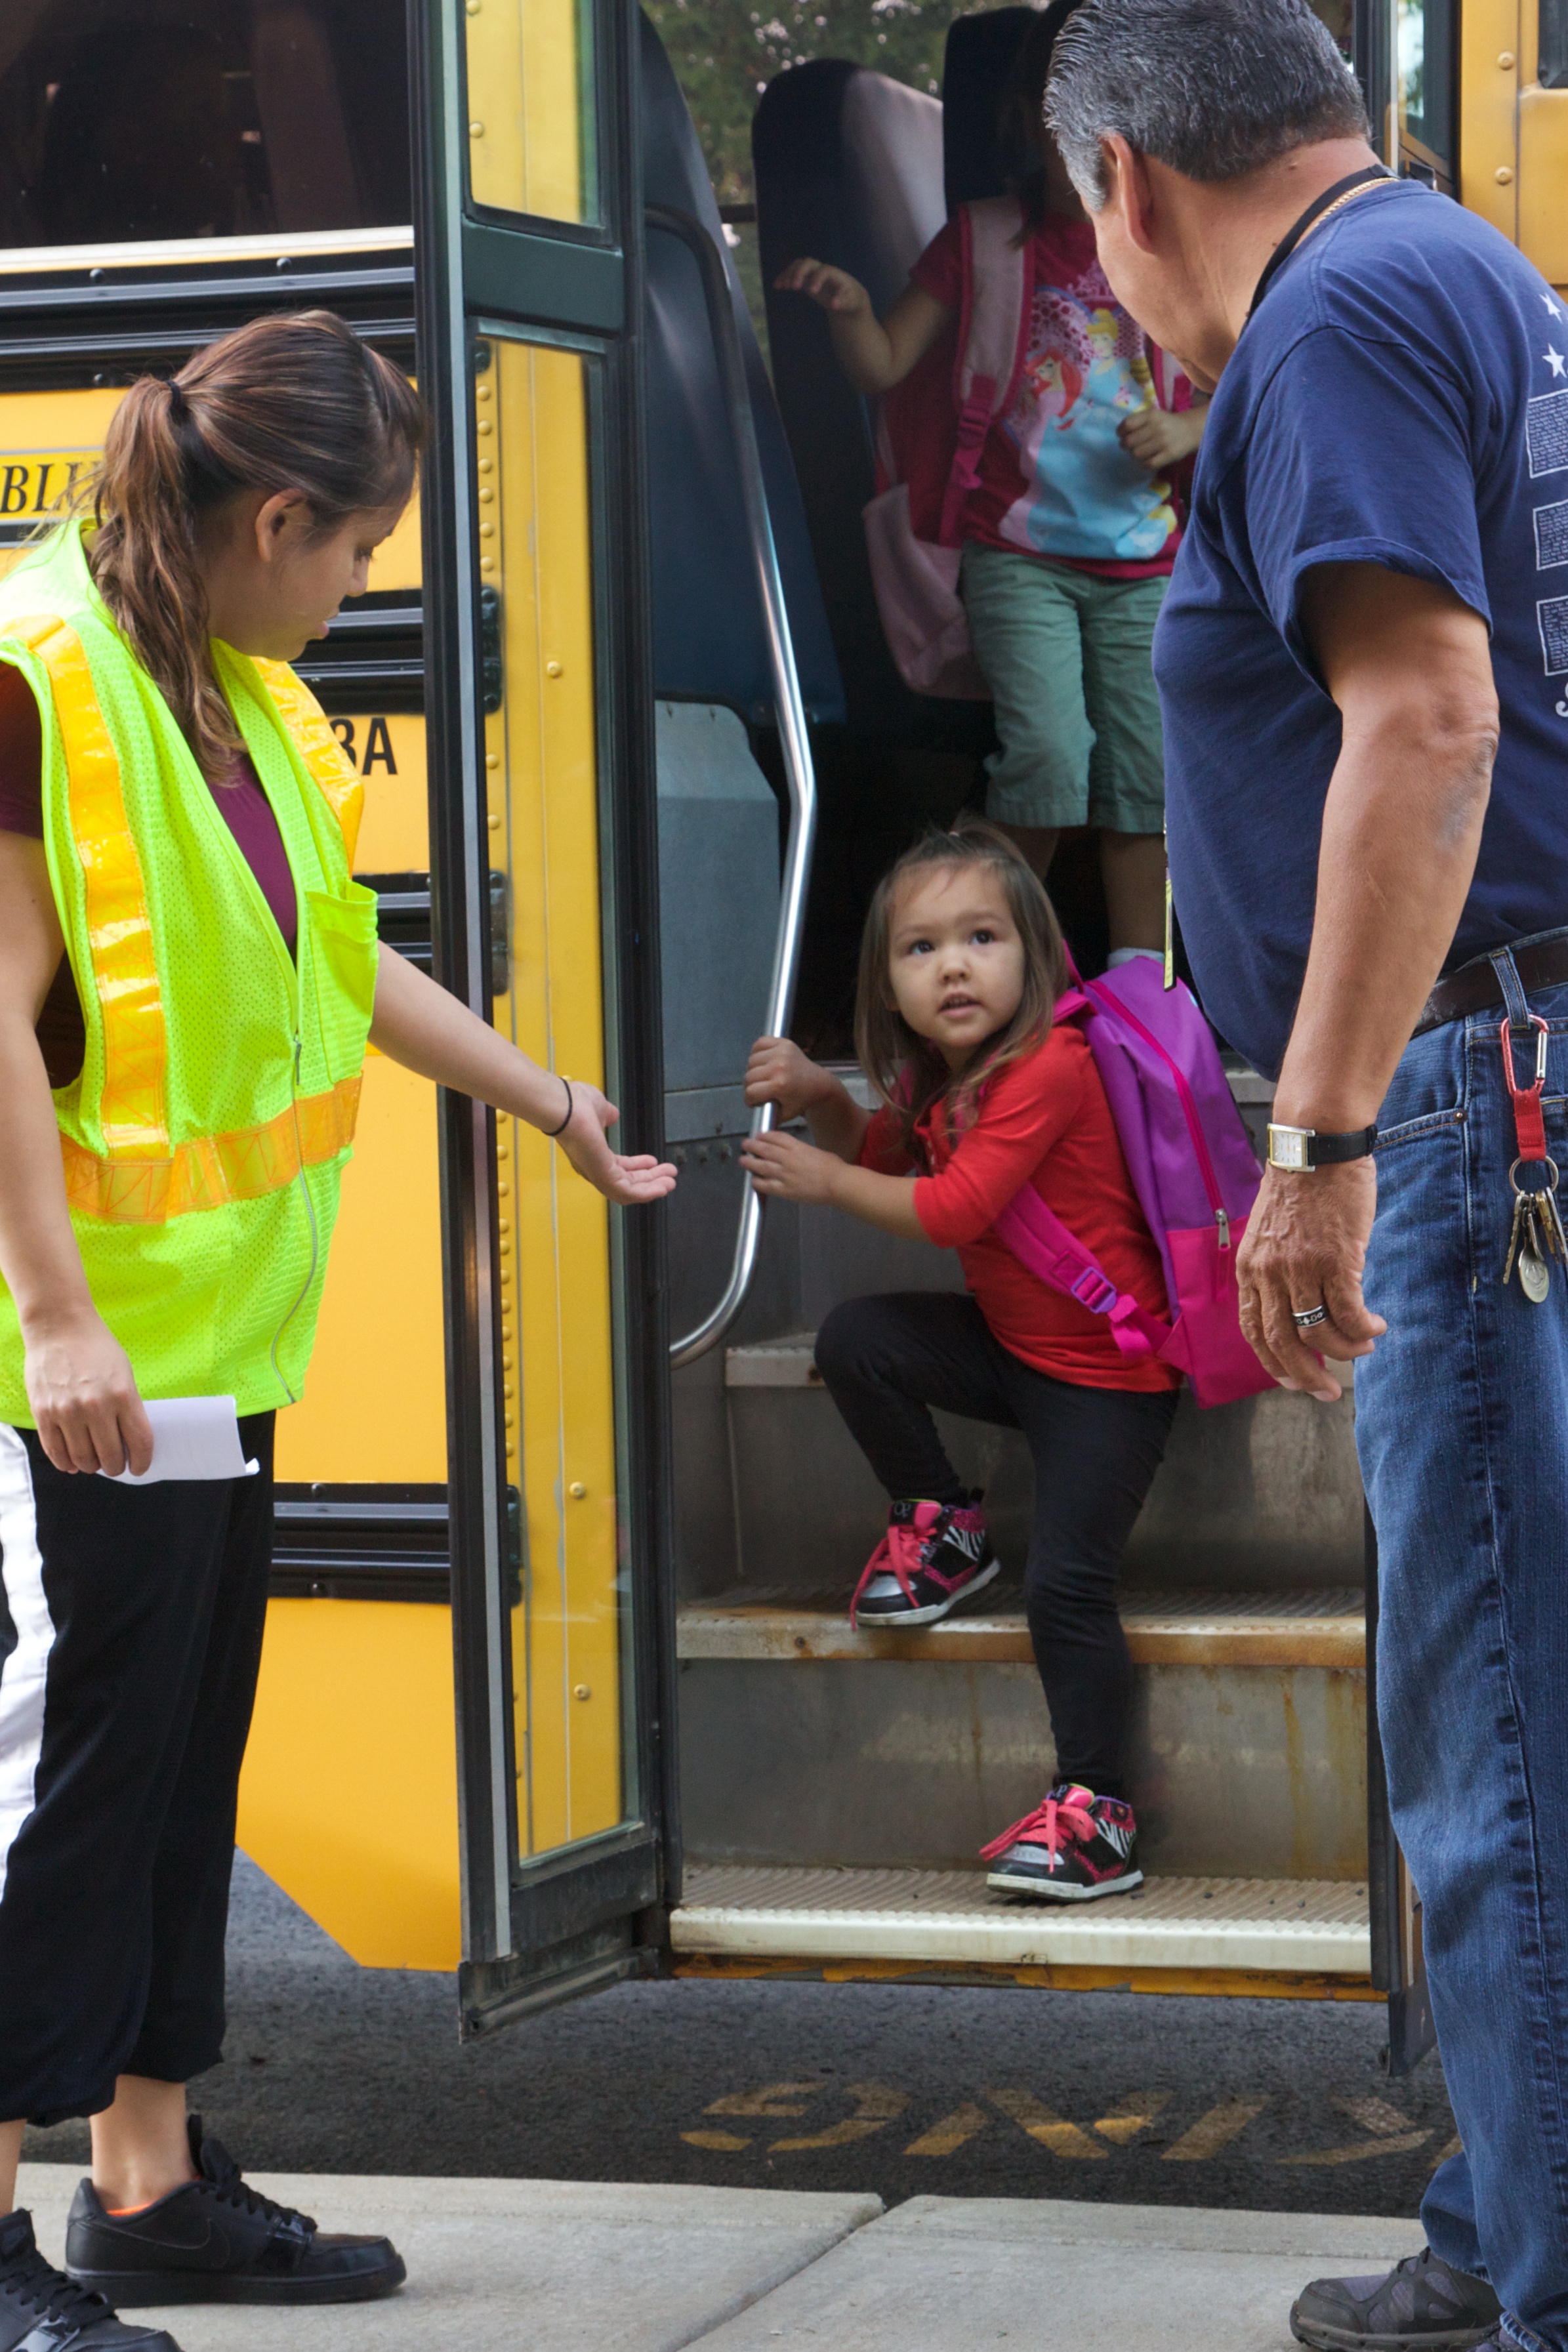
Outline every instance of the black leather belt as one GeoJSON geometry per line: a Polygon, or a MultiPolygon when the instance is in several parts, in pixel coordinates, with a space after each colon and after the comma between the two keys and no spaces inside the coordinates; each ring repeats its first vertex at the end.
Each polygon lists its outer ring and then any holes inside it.
{"type": "MultiPolygon", "coordinates": [[[[1489,1010],[1501,1010],[1505,1000],[1489,953],[1475,957],[1436,984],[1413,1034],[1417,1036],[1451,1021],[1489,1010]]],[[[1526,994],[1568,982],[1568,928],[1512,948],[1513,960],[1526,994]]]]}

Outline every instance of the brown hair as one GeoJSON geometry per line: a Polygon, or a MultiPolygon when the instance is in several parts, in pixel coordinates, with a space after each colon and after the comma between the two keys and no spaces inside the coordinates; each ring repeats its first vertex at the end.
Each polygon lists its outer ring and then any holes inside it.
{"type": "Polygon", "coordinates": [[[904,1148],[913,1159],[919,1156],[916,1125],[933,1105],[945,1100],[951,1122],[960,1123],[973,1112],[984,1083],[1041,1044],[1052,1026],[1055,1005],[1068,979],[1067,952],[1054,909],[1042,884],[1008,838],[995,827],[965,812],[948,831],[933,829],[902,855],[877,885],[862,939],[855,1026],[858,1058],[881,1098],[899,1117],[904,1148]],[[1024,992],[1012,1019],[977,1048],[967,1067],[955,1075],[932,1044],[910,1029],[898,1009],[889,979],[891,929],[899,892],[910,877],[956,866],[987,866],[1000,878],[1008,911],[1024,945],[1024,992]]]}
{"type": "Polygon", "coordinates": [[[1052,0],[1052,4],[1035,16],[1019,47],[1002,103],[1000,132],[1007,163],[1006,184],[1023,205],[1024,220],[1017,242],[1025,245],[1047,218],[1047,184],[1038,144],[1044,122],[1044,97],[1058,35],[1083,0],[1052,0]]]}
{"type": "Polygon", "coordinates": [[[331,311],[258,318],[202,350],[169,382],[144,376],[129,388],[109,427],[101,464],[77,502],[90,509],[97,527],[87,551],[95,582],[140,663],[163,695],[205,773],[218,779],[243,746],[211,668],[206,600],[197,555],[203,518],[243,491],[300,491],[321,532],[331,532],[354,512],[402,504],[411,490],[425,429],[424,409],[409,382],[331,311]]]}

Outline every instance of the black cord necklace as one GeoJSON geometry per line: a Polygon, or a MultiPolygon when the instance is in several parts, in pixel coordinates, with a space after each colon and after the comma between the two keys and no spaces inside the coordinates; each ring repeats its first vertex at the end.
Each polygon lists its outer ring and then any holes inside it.
{"type": "Polygon", "coordinates": [[[1378,163],[1344,177],[1320,194],[1299,217],[1276,247],[1258,278],[1247,316],[1250,321],[1275,277],[1309,231],[1326,214],[1352,197],[1363,188],[1394,176],[1384,164],[1378,163]]]}

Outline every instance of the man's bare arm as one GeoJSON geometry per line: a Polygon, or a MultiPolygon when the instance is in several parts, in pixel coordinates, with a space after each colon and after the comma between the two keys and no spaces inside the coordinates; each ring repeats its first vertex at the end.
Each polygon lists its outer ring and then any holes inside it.
{"type": "MultiPolygon", "coordinates": [[[[1485,623],[1447,589],[1371,564],[1332,564],[1310,574],[1304,600],[1305,632],[1343,721],[1342,746],[1325,803],[1311,953],[1274,1106],[1278,1122],[1340,1132],[1371,1124],[1452,942],[1475,869],[1500,723],[1485,623]]],[[[1326,1301],[1331,1320],[1311,1337],[1336,1356],[1365,1355],[1384,1325],[1364,1307],[1360,1280],[1375,1204],[1374,1163],[1366,1160],[1300,1175],[1268,1170],[1238,1262],[1244,1328],[1265,1365],[1279,1378],[1329,1402],[1341,1391],[1290,1322],[1291,1310],[1326,1301]]]]}

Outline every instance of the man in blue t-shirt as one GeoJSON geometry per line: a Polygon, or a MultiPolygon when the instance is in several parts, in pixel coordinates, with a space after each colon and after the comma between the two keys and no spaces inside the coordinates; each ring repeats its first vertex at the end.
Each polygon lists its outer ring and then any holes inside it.
{"type": "Polygon", "coordinates": [[[1264,1363],[1286,1384],[1329,1401],[1341,1391],[1321,1359],[1357,1358],[1357,1444],[1380,1546],[1378,1706],[1395,1828],[1421,1896],[1432,2004],[1463,2149],[1436,2168],[1423,2207],[1431,2249],[1387,2280],[1317,2281],[1291,2314],[1297,2336],[1324,2348],[1497,2345],[1568,2352],[1568,1255],[1553,1200],[1568,1146],[1568,307],[1501,236],[1455,204],[1382,172],[1352,78],[1306,0],[1089,0],[1061,37],[1046,110],[1119,299],[1214,395],[1183,548],[1157,635],[1174,899],[1205,1008],[1229,1040],[1278,1080],[1268,1170],[1237,1265],[1245,1326],[1264,1363]]]}

